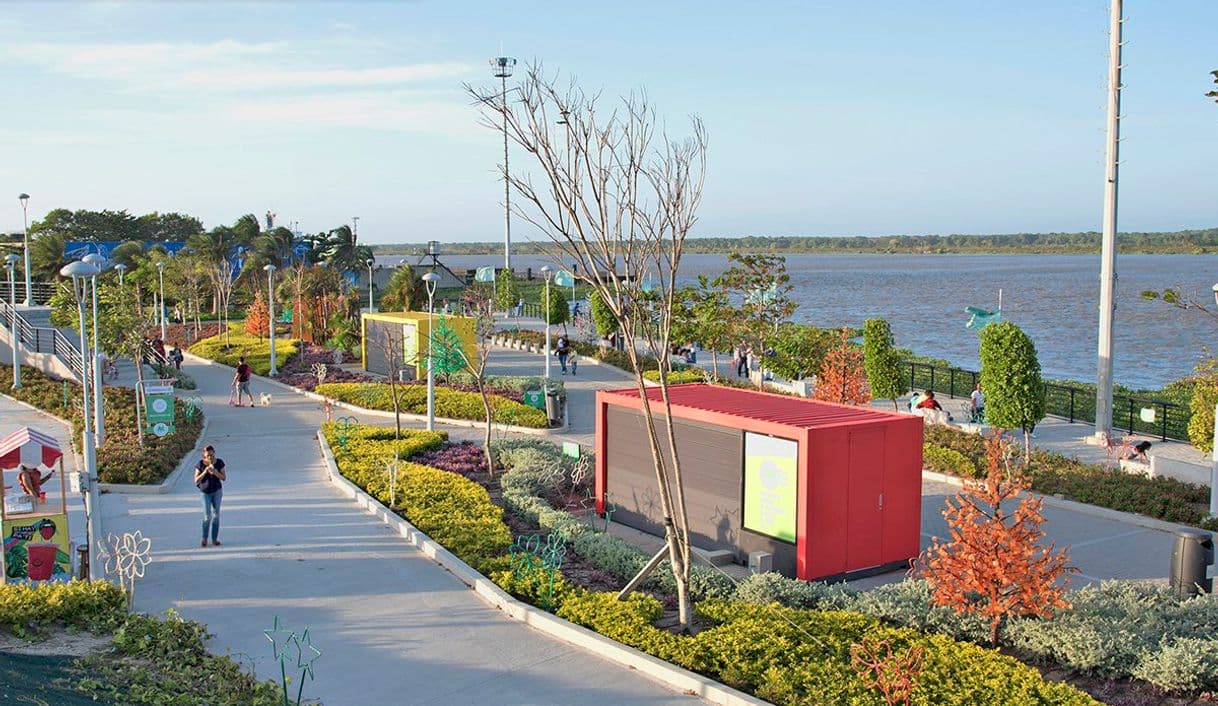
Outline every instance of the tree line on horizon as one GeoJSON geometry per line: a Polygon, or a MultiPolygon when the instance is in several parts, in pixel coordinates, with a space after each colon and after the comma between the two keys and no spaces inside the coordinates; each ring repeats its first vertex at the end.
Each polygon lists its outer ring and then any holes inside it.
{"type": "MultiPolygon", "coordinates": [[[[999,253],[1022,254],[1033,253],[1076,254],[1099,253],[1101,244],[1099,231],[1070,233],[1031,233],[988,235],[813,236],[758,236],[689,238],[684,245],[685,252],[694,253],[723,253],[733,251],[799,253],[874,253],[884,254],[907,253],[999,253]]],[[[1118,250],[1123,253],[1162,253],[1201,254],[1218,252],[1218,227],[1167,232],[1124,232],[1117,235],[1118,250]]],[[[503,251],[501,242],[460,242],[443,244],[444,252],[454,255],[498,254],[503,251]]],[[[371,246],[377,255],[413,254],[426,251],[426,244],[382,244],[371,246]]],[[[513,243],[515,254],[546,254],[548,243],[513,243]]]]}

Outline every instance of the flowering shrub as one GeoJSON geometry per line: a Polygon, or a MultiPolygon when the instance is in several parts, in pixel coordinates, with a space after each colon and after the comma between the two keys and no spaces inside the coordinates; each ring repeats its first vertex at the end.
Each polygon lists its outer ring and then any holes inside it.
{"type": "MultiPolygon", "coordinates": [[[[130,388],[106,386],[103,390],[105,430],[105,443],[97,449],[98,470],[102,482],[113,483],[156,484],[162,482],[193,448],[202,430],[203,416],[201,410],[188,418],[180,408],[175,421],[176,431],[164,437],[145,435],[143,448],[139,444],[136,426],[135,391],[130,388]]],[[[6,390],[6,394],[54,415],[71,421],[74,427],[73,446],[78,445],[83,424],[80,386],[75,383],[52,380],[33,368],[22,366],[22,387],[15,390],[6,390]]],[[[3,374],[11,377],[11,366],[0,366],[3,374]]]]}
{"type": "MultiPolygon", "coordinates": [[[[256,374],[267,375],[270,369],[270,344],[269,339],[251,336],[244,331],[241,324],[231,324],[227,336],[221,334],[195,342],[189,349],[191,353],[230,366],[236,366],[240,357],[243,356],[256,374]]],[[[299,342],[294,340],[280,338],[276,339],[276,366],[287,364],[296,353],[299,342]]]]}
{"type": "Polygon", "coordinates": [[[482,448],[473,442],[466,441],[460,443],[447,445],[439,449],[424,451],[410,460],[429,466],[460,474],[468,478],[477,473],[483,473],[487,472],[485,457],[482,448]]]}

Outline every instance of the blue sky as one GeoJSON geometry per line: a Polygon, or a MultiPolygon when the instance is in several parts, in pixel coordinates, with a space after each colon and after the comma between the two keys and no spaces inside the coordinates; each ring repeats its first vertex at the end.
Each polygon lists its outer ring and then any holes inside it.
{"type": "MultiPolygon", "coordinates": [[[[491,81],[487,60],[500,52],[576,76],[585,87],[616,95],[643,86],[679,134],[686,114],[700,115],[710,134],[709,173],[697,236],[1043,232],[1099,229],[1101,211],[1107,2],[1053,2],[655,2],[610,3],[462,2],[263,4],[174,3],[0,4],[0,78],[6,104],[0,126],[0,193],[28,191],[32,218],[54,207],[191,212],[210,226],[268,210],[310,232],[332,228],[357,215],[364,242],[498,240],[503,230],[497,135],[479,125],[461,84],[491,81]]],[[[1167,230],[1218,225],[1218,105],[1204,97],[1218,63],[1213,36],[1218,4],[1208,0],[1127,0],[1121,230],[1167,230]]],[[[0,210],[0,231],[21,229],[16,198],[0,210]]],[[[531,236],[518,221],[515,238],[531,236]]]]}

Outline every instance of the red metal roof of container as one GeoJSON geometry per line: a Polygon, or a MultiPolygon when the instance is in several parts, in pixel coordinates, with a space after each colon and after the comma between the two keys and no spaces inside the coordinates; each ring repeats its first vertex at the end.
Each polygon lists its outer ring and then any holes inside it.
{"type": "MultiPolygon", "coordinates": [[[[717,413],[802,428],[814,428],[858,423],[892,421],[893,417],[907,416],[866,407],[837,404],[771,393],[700,383],[669,385],[669,397],[673,407],[717,413]]],[[[604,394],[640,399],[636,387],[601,391],[604,394]]],[[[653,403],[662,403],[661,389],[657,386],[647,388],[648,399],[653,403]]]]}

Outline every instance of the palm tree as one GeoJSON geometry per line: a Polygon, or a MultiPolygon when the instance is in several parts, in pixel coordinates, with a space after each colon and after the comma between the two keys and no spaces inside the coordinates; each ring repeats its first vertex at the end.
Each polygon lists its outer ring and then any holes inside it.
{"type": "Polygon", "coordinates": [[[355,236],[349,226],[344,225],[330,231],[327,239],[324,257],[326,262],[343,273],[358,272],[365,266],[365,262],[373,256],[371,247],[356,244],[355,236]]]}

